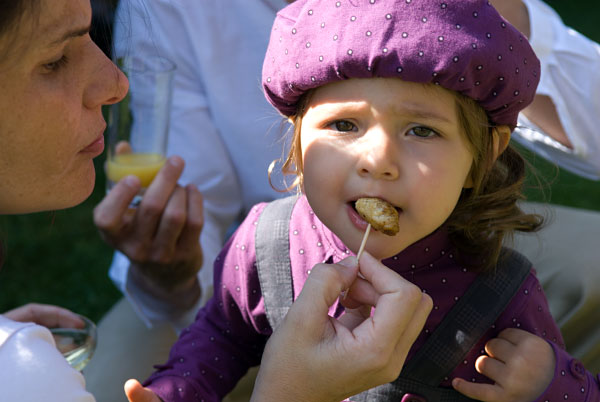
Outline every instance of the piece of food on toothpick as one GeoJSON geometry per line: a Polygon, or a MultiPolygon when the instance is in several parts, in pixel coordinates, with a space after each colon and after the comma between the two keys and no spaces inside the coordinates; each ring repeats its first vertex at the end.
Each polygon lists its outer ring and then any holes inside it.
{"type": "Polygon", "coordinates": [[[376,230],[390,236],[393,236],[397,234],[399,230],[398,218],[399,218],[398,212],[390,203],[378,198],[360,198],[355,203],[355,207],[360,216],[364,219],[376,230]]]}

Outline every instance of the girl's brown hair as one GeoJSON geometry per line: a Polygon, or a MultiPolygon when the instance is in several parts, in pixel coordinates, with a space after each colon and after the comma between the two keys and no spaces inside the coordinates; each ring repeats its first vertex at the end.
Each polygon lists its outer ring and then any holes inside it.
{"type": "MultiPolygon", "coordinates": [[[[469,270],[482,272],[491,270],[496,266],[505,238],[511,238],[515,231],[532,232],[540,229],[543,224],[543,216],[525,213],[517,206],[517,201],[524,199],[522,192],[526,171],[526,163],[519,153],[509,145],[494,161],[494,125],[490,123],[485,110],[472,99],[455,92],[457,118],[466,138],[473,160],[470,174],[474,187],[463,190],[455,208],[445,223],[451,240],[459,252],[458,258],[469,270]]],[[[303,177],[302,149],[300,131],[302,120],[310,100],[312,91],[308,91],[299,102],[296,115],[289,117],[294,125],[293,137],[289,153],[281,168],[284,175],[295,175],[295,180],[283,191],[288,191],[295,188],[299,191],[302,187],[303,177]]]]}

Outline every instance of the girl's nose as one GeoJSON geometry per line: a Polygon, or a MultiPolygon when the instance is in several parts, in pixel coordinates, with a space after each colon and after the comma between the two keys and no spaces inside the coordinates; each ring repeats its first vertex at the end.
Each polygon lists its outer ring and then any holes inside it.
{"type": "Polygon", "coordinates": [[[84,103],[88,108],[92,109],[98,106],[112,104],[116,103],[122,100],[128,92],[129,84],[127,77],[117,67],[96,45],[92,45],[95,47],[94,51],[98,60],[93,76],[84,94],[84,103]]]}
{"type": "Polygon", "coordinates": [[[391,135],[382,130],[373,130],[364,135],[357,166],[358,174],[362,176],[370,176],[376,179],[393,180],[398,178],[400,171],[400,158],[396,143],[391,135]]]}

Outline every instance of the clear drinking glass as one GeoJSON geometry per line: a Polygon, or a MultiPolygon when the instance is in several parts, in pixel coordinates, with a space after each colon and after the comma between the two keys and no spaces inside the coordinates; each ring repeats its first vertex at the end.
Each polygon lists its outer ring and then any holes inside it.
{"type": "Polygon", "coordinates": [[[84,329],[74,328],[54,328],[50,329],[55,341],[56,346],[63,355],[72,368],[80,371],[84,368],[92,357],[96,347],[97,337],[97,332],[96,325],[88,318],[80,315],[80,317],[85,323],[84,329]]]}
{"type": "Polygon", "coordinates": [[[132,55],[115,60],[118,66],[129,79],[130,89],[127,95],[121,102],[109,106],[108,117],[108,138],[106,171],[107,175],[107,192],[126,175],[135,175],[141,180],[142,189],[134,201],[134,205],[138,204],[144,192],[165,162],[173,87],[173,79],[176,65],[165,57],[132,55]]]}

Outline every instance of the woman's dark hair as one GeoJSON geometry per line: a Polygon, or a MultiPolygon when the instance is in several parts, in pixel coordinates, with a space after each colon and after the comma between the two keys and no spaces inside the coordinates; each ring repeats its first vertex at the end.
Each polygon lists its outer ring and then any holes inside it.
{"type": "Polygon", "coordinates": [[[34,12],[39,8],[37,0],[5,0],[0,2],[0,39],[10,38],[9,40],[4,42],[0,48],[0,57],[4,58],[6,53],[12,44],[12,39],[9,35],[14,33],[19,26],[22,18],[28,12],[34,12]]]}

